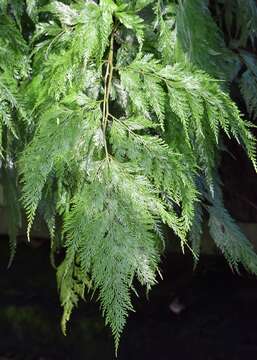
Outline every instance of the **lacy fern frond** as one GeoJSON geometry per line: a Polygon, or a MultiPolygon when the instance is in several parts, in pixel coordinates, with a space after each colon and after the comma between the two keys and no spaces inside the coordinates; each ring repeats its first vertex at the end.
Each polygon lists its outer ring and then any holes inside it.
{"type": "MultiPolygon", "coordinates": [[[[209,201],[210,229],[215,241],[234,268],[240,263],[253,272],[257,272],[255,254],[225,209],[217,190],[215,172],[217,168],[221,136],[233,137],[243,146],[256,169],[256,142],[250,130],[251,124],[243,119],[237,107],[224,89],[229,89],[229,82],[239,73],[238,81],[250,114],[255,117],[257,107],[251,89],[255,90],[255,67],[244,51],[234,51],[226,46],[220,23],[214,18],[206,0],[169,1],[159,0],[42,1],[38,0],[16,1],[0,1],[0,113],[1,155],[8,171],[17,169],[22,204],[27,216],[29,234],[37,213],[45,219],[50,232],[52,255],[55,249],[63,247],[65,251],[64,259],[57,269],[57,279],[63,313],[62,326],[64,334],[73,309],[85,295],[87,289],[97,294],[104,316],[114,335],[116,349],[129,312],[133,310],[132,297],[135,278],[149,290],[156,282],[156,275],[163,247],[162,225],[167,226],[177,235],[183,252],[185,247],[191,248],[196,260],[199,256],[203,217],[202,209],[209,201]],[[241,69],[242,60],[247,68],[241,69]]],[[[254,38],[254,19],[247,27],[254,38]]],[[[218,9],[224,5],[219,1],[218,9]]]]}
{"type": "MultiPolygon", "coordinates": [[[[90,275],[93,287],[99,290],[99,297],[106,322],[111,326],[117,347],[121,332],[124,327],[128,311],[132,309],[130,297],[130,291],[135,275],[141,283],[150,287],[155,283],[155,273],[159,258],[152,228],[155,223],[155,216],[159,215],[159,208],[163,211],[158,199],[147,181],[141,176],[135,177],[130,175],[127,169],[112,160],[109,168],[107,163],[103,164],[101,171],[94,182],[84,186],[81,193],[75,196],[71,210],[66,217],[64,226],[67,237],[66,245],[68,253],[72,253],[76,257],[81,269],[81,281],[90,275]]],[[[67,309],[71,306],[69,302],[67,309]]]]}

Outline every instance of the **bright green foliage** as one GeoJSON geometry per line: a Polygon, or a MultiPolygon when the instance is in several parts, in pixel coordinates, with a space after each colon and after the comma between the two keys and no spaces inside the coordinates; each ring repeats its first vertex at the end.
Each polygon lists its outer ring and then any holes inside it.
{"type": "MultiPolygon", "coordinates": [[[[12,184],[5,179],[5,186],[12,186],[7,203],[17,203],[17,192],[21,189],[21,201],[28,218],[28,237],[38,209],[45,220],[50,232],[53,252],[59,247],[65,248],[65,256],[57,271],[57,279],[64,313],[62,324],[64,333],[73,308],[84,295],[86,288],[97,293],[106,322],[112,328],[116,349],[129,312],[133,308],[131,297],[136,279],[149,290],[156,282],[156,275],[163,246],[162,227],[167,226],[178,236],[183,252],[185,247],[191,248],[196,260],[199,256],[203,217],[202,206],[209,212],[210,233],[234,269],[241,263],[253,273],[257,273],[257,258],[249,242],[242,234],[224,208],[216,173],[221,138],[222,134],[235,138],[245,149],[256,169],[255,140],[250,131],[250,123],[242,118],[239,111],[225,90],[239,69],[240,59],[244,58],[248,68],[238,80],[251,117],[257,113],[255,97],[249,87],[256,88],[254,57],[245,52],[235,53],[226,47],[222,31],[215,22],[205,0],[169,1],[140,0],[136,1],[42,1],[12,2],[0,0],[0,109],[1,146],[3,174],[14,177],[12,184]],[[19,188],[14,174],[17,168],[19,173],[19,188]]],[[[15,250],[15,225],[10,223],[12,258],[15,250]]],[[[255,33],[253,21],[246,24],[251,42],[255,33]]],[[[21,212],[12,205],[10,209],[18,224],[21,212]]],[[[237,24],[242,42],[244,21],[237,24]]],[[[238,0],[233,16],[243,4],[238,0]]],[[[246,11],[244,17],[252,17],[246,11]]]]}

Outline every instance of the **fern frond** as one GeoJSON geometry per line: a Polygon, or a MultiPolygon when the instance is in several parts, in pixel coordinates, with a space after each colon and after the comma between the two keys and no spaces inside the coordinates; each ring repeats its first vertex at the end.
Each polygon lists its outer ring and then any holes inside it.
{"type": "Polygon", "coordinates": [[[250,70],[246,70],[242,75],[239,81],[240,90],[244,98],[247,108],[248,113],[251,118],[256,118],[257,116],[257,103],[255,93],[256,95],[257,87],[257,78],[252,74],[250,70]]]}
{"type": "Polygon", "coordinates": [[[223,35],[212,17],[208,7],[209,2],[206,0],[190,0],[184,1],[180,0],[176,17],[177,36],[176,53],[177,61],[182,61],[185,59],[208,73],[214,77],[228,80],[232,80],[238,61],[234,54],[225,45],[223,35]]]}
{"type": "Polygon", "coordinates": [[[196,203],[195,208],[194,214],[194,218],[191,229],[190,230],[189,238],[192,248],[192,250],[194,258],[194,267],[196,267],[198,263],[200,255],[201,245],[202,236],[203,230],[203,215],[202,206],[198,203],[196,203]]]}
{"type": "Polygon", "coordinates": [[[134,1],[135,3],[135,9],[137,12],[142,10],[142,9],[146,7],[150,4],[154,2],[154,0],[138,0],[134,1]]]}
{"type": "Polygon", "coordinates": [[[65,230],[67,234],[67,259],[71,258],[69,252],[77,254],[84,276],[90,274],[94,285],[99,291],[99,297],[106,320],[106,323],[110,325],[115,339],[115,346],[118,346],[119,338],[124,326],[128,311],[132,309],[130,294],[133,279],[136,275],[141,282],[149,287],[153,285],[155,281],[154,271],[158,262],[158,254],[155,248],[154,238],[150,231],[154,224],[153,216],[156,211],[154,196],[144,179],[140,177],[133,177],[120,165],[113,163],[109,170],[104,168],[97,182],[85,186],[81,194],[75,197],[72,210],[67,216],[65,222],[65,230]]]}
{"type": "Polygon", "coordinates": [[[58,162],[62,159],[66,162],[71,161],[74,156],[71,151],[78,143],[80,134],[83,129],[83,112],[76,111],[60,106],[56,106],[44,114],[41,120],[41,128],[37,135],[24,152],[20,162],[20,172],[24,183],[22,200],[28,216],[28,233],[32,225],[33,221],[42,193],[47,178],[58,162]],[[40,153],[36,150],[40,148],[40,153]]]}
{"type": "Polygon", "coordinates": [[[68,25],[66,26],[71,26],[76,24],[78,15],[78,12],[70,6],[63,3],[63,2],[58,1],[54,1],[47,5],[41,10],[46,11],[47,11],[56,16],[63,26],[68,25]]]}
{"type": "MultiPolygon", "coordinates": [[[[37,213],[44,218],[49,228],[52,244],[52,255],[57,248],[65,247],[65,258],[56,271],[63,313],[62,327],[64,332],[72,311],[88,288],[97,293],[106,322],[112,328],[116,349],[128,315],[133,308],[131,295],[135,278],[148,289],[155,284],[161,250],[162,226],[167,226],[178,236],[183,251],[186,244],[199,258],[204,200],[208,200],[211,231],[217,243],[234,268],[241,262],[253,272],[257,271],[253,251],[226,211],[217,190],[215,173],[222,134],[234,138],[241,144],[256,168],[256,142],[250,130],[251,124],[243,119],[238,109],[224,89],[228,89],[230,80],[238,73],[242,91],[250,113],[256,112],[253,96],[250,92],[250,76],[255,86],[255,59],[244,52],[230,50],[224,40],[224,35],[212,16],[207,0],[167,1],[158,0],[42,1],[38,0],[10,1],[0,0],[0,148],[4,163],[8,163],[8,171],[19,169],[22,203],[27,216],[29,233],[37,213]],[[247,68],[241,68],[242,61],[247,68]]],[[[253,29],[253,24],[244,24],[244,28],[253,29]]],[[[223,8],[220,0],[217,9],[223,8]]]]}
{"type": "Polygon", "coordinates": [[[140,47],[142,47],[144,39],[144,31],[143,20],[141,17],[134,13],[127,10],[127,6],[123,4],[116,10],[115,15],[117,18],[125,27],[134,31],[136,35],[138,41],[140,45],[140,47]]]}
{"type": "Polygon", "coordinates": [[[257,32],[257,11],[256,2],[253,0],[245,0],[226,1],[222,0],[221,5],[222,3],[224,13],[224,17],[227,31],[228,31],[232,41],[231,42],[235,44],[240,48],[245,47],[249,39],[254,47],[254,43],[257,32]]]}
{"type": "Polygon", "coordinates": [[[176,37],[176,30],[175,25],[176,21],[175,14],[176,13],[175,8],[175,4],[169,4],[165,6],[161,3],[163,2],[158,0],[155,8],[156,20],[155,28],[158,30],[158,39],[157,48],[160,53],[164,63],[166,65],[170,64],[174,61],[176,37]]]}
{"type": "Polygon", "coordinates": [[[13,169],[8,168],[6,163],[2,170],[2,184],[4,192],[4,200],[6,208],[7,214],[7,219],[9,242],[10,255],[9,257],[8,268],[10,268],[13,262],[16,253],[17,243],[18,228],[21,227],[21,211],[19,203],[19,198],[16,181],[15,175],[13,169]]]}
{"type": "Polygon", "coordinates": [[[37,12],[38,0],[26,0],[27,10],[28,15],[32,18],[30,19],[37,20],[37,12]]]}
{"type": "Polygon", "coordinates": [[[249,241],[224,207],[225,206],[214,197],[213,206],[208,208],[209,216],[210,214],[209,225],[210,233],[217,246],[218,246],[233,270],[239,271],[238,267],[240,263],[251,273],[256,274],[257,268],[257,256],[252,245],[249,241]]]}
{"type": "Polygon", "coordinates": [[[256,71],[257,58],[252,54],[246,51],[240,51],[240,55],[246,67],[246,69],[238,80],[240,91],[244,99],[247,109],[249,116],[254,119],[257,117],[257,102],[255,97],[255,93],[257,88],[257,69],[256,71]]]}

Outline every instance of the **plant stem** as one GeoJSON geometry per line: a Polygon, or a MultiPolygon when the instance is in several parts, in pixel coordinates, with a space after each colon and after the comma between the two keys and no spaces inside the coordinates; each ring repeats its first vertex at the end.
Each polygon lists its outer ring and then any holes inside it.
{"type": "Polygon", "coordinates": [[[111,35],[110,42],[110,46],[105,75],[104,84],[104,91],[103,108],[102,123],[102,127],[104,139],[104,144],[106,156],[106,158],[109,162],[108,146],[107,148],[106,132],[108,123],[109,111],[109,102],[111,87],[113,75],[113,54],[114,34],[114,30],[111,35]]]}

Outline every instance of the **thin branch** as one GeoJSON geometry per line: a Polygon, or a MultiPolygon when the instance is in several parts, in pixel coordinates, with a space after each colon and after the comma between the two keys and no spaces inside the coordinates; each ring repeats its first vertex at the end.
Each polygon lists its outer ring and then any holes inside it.
{"type": "Polygon", "coordinates": [[[104,82],[104,91],[103,108],[102,123],[102,127],[104,139],[104,144],[107,161],[109,159],[109,155],[108,150],[106,136],[106,131],[108,123],[109,111],[109,101],[112,82],[113,74],[113,52],[114,36],[114,32],[113,30],[110,41],[110,46],[105,75],[104,82]]]}

